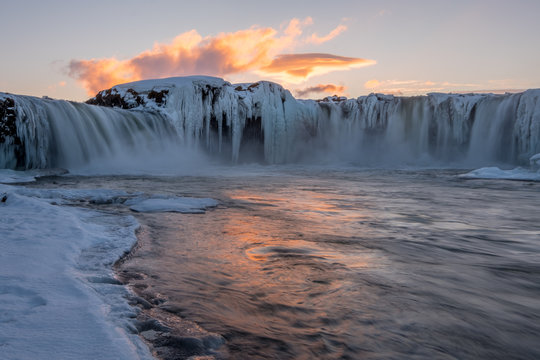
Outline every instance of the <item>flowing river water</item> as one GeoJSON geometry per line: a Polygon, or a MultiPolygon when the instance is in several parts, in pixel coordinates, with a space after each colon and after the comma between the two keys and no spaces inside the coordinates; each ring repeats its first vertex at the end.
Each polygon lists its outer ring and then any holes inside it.
{"type": "MultiPolygon", "coordinates": [[[[152,214],[132,213],[141,224],[138,247],[117,269],[122,278],[142,297],[155,304],[146,312],[159,311],[191,323],[188,328],[197,326],[225,340],[211,350],[180,344],[161,354],[165,358],[187,358],[193,355],[211,355],[215,358],[252,359],[540,359],[540,183],[496,180],[465,180],[457,176],[465,171],[443,170],[363,170],[347,168],[272,167],[239,168],[216,175],[153,177],[128,176],[44,178],[37,185],[88,188],[104,188],[214,198],[221,204],[203,214],[156,213],[152,214]]],[[[100,207],[106,211],[125,211],[113,204],[100,207]]]]}

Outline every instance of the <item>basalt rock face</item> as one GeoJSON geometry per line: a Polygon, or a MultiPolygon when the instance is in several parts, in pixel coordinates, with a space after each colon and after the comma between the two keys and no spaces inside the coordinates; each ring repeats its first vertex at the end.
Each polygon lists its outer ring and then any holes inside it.
{"type": "Polygon", "coordinates": [[[117,89],[113,88],[101,91],[94,97],[86,101],[87,104],[110,107],[115,107],[125,109],[132,109],[141,106],[145,106],[150,102],[158,106],[162,106],[165,102],[169,90],[164,90],[156,91],[152,90],[148,92],[139,94],[138,92],[132,89],[128,89],[124,92],[120,93],[117,89]]]}
{"type": "Polygon", "coordinates": [[[25,153],[21,140],[17,132],[17,114],[14,100],[10,97],[0,97],[0,153],[3,153],[5,157],[10,153],[13,159],[10,163],[10,167],[15,168],[24,167],[25,153]]]}
{"type": "Polygon", "coordinates": [[[157,113],[149,111],[133,111],[101,106],[94,106],[81,103],[0,93],[0,168],[23,169],[65,168],[69,169],[96,161],[102,161],[116,157],[124,159],[147,153],[164,151],[165,146],[179,142],[168,119],[157,113]]]}
{"type": "Polygon", "coordinates": [[[5,98],[4,100],[0,99],[0,143],[4,143],[11,140],[16,144],[20,144],[20,140],[17,135],[16,123],[16,119],[15,104],[13,98],[5,98]]]}
{"type": "Polygon", "coordinates": [[[110,107],[115,107],[125,109],[131,109],[146,105],[150,103],[161,106],[165,103],[168,92],[168,90],[164,90],[156,91],[152,90],[147,92],[141,93],[138,92],[133,89],[127,89],[124,93],[115,88],[105,90],[101,91],[94,97],[86,101],[86,104],[110,107]]]}

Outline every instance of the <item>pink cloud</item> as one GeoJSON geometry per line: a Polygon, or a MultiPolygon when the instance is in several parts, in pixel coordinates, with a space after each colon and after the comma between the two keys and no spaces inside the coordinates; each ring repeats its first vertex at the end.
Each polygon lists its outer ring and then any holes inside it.
{"type": "Polygon", "coordinates": [[[245,72],[253,72],[287,81],[295,82],[313,76],[329,72],[374,64],[372,60],[345,57],[329,54],[310,53],[306,54],[280,54],[285,51],[290,51],[302,44],[311,43],[319,43],[330,40],[346,29],[342,24],[324,37],[319,37],[315,34],[305,37],[305,28],[314,21],[309,17],[303,20],[293,19],[280,30],[267,27],[252,26],[249,29],[203,37],[195,29],[176,36],[171,43],[156,43],[152,49],[144,51],[130,59],[104,58],[72,60],[68,66],[68,74],[75,79],[92,95],[101,90],[122,83],[144,79],[198,74],[203,75],[223,76],[245,72]]]}
{"type": "Polygon", "coordinates": [[[347,87],[333,84],[318,84],[318,85],[301,89],[295,90],[298,97],[303,97],[309,94],[320,93],[326,93],[335,95],[339,95],[343,94],[347,87]]]}
{"type": "Polygon", "coordinates": [[[272,74],[281,77],[290,82],[295,82],[300,81],[315,75],[319,75],[334,71],[343,70],[372,65],[376,63],[374,60],[340,56],[331,54],[319,53],[307,53],[303,54],[285,54],[279,55],[273,59],[271,63],[259,70],[263,73],[272,74]]]}
{"type": "Polygon", "coordinates": [[[316,44],[320,44],[328,41],[334,38],[343,32],[347,30],[347,27],[344,25],[340,25],[334,29],[328,34],[325,36],[320,37],[316,34],[312,34],[311,37],[308,38],[308,42],[316,44]]]}

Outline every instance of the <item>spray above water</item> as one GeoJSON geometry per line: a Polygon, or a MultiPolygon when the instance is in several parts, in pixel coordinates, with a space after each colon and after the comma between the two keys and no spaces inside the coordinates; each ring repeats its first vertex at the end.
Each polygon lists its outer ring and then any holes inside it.
{"type": "Polygon", "coordinates": [[[433,94],[415,97],[398,97],[374,94],[356,99],[330,97],[319,101],[294,99],[289,91],[276,84],[267,82],[233,85],[221,79],[206,77],[186,77],[143,81],[117,86],[101,92],[88,102],[92,105],[6,94],[0,94],[0,167],[29,169],[59,167],[108,173],[181,172],[200,167],[209,158],[223,160],[229,163],[345,163],[366,166],[426,165],[439,166],[477,166],[526,163],[531,155],[540,152],[540,90],[529,90],[523,93],[502,95],[484,94],[433,94]]]}

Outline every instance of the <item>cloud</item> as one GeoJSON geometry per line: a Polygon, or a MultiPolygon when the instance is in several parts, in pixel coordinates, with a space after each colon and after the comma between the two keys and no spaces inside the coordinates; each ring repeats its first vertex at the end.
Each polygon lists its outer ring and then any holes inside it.
{"type": "Polygon", "coordinates": [[[64,81],[60,81],[60,82],[50,85],[47,88],[48,90],[53,91],[60,87],[64,87],[68,84],[64,81]]]}
{"type": "Polygon", "coordinates": [[[315,33],[310,36],[307,41],[310,43],[319,44],[326,42],[334,38],[343,32],[347,30],[347,27],[344,25],[339,25],[339,26],[332,30],[328,35],[321,37],[320,37],[315,33]]]}
{"type": "Polygon", "coordinates": [[[339,70],[346,70],[354,68],[372,65],[376,63],[375,61],[366,59],[340,56],[322,53],[307,53],[303,54],[284,54],[276,56],[269,65],[262,67],[259,71],[265,74],[274,75],[287,81],[295,83],[306,79],[315,75],[319,75],[339,70]]]}
{"type": "Polygon", "coordinates": [[[293,19],[278,30],[268,27],[253,26],[243,30],[203,37],[195,29],[176,36],[170,43],[155,43],[153,48],[142,52],[129,59],[106,58],[71,60],[67,68],[68,75],[75,79],[92,95],[101,90],[122,83],[144,79],[191,75],[205,75],[222,76],[250,72],[286,81],[299,81],[315,75],[362,66],[374,64],[374,61],[357,58],[344,57],[328,54],[282,54],[304,44],[313,43],[318,44],[330,40],[347,29],[342,24],[321,38],[315,34],[306,34],[305,28],[314,22],[309,16],[302,20],[293,19]]]}
{"type": "Polygon", "coordinates": [[[380,86],[380,82],[378,80],[374,79],[372,80],[367,81],[364,85],[365,88],[370,89],[376,88],[380,86]]]}
{"type": "Polygon", "coordinates": [[[346,90],[345,86],[330,84],[318,84],[318,85],[301,89],[296,90],[297,97],[303,97],[309,94],[318,93],[327,93],[337,95],[341,94],[346,90]]]}
{"type": "Polygon", "coordinates": [[[471,92],[480,86],[479,84],[469,83],[438,82],[432,81],[404,80],[381,80],[373,79],[364,83],[365,88],[373,92],[398,95],[415,95],[424,94],[432,92],[471,92]]]}

